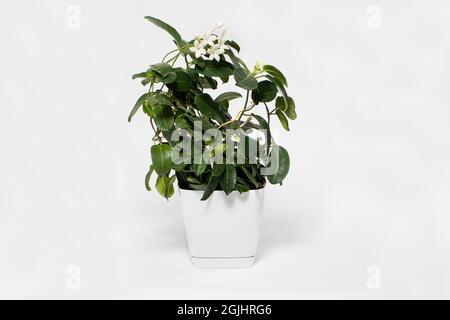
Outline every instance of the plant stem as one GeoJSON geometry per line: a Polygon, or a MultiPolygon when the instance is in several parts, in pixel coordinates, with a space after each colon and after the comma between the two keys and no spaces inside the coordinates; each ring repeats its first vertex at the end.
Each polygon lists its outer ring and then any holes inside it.
{"type": "Polygon", "coordinates": [[[244,112],[246,111],[247,106],[249,98],[249,91],[247,90],[245,103],[244,108],[240,111],[239,111],[237,119],[237,121],[240,121],[244,112]]]}
{"type": "Polygon", "coordinates": [[[270,116],[271,114],[268,107],[266,103],[264,103],[265,108],[267,113],[267,121],[270,128],[270,116]]]}
{"type": "Polygon", "coordinates": [[[150,122],[151,126],[155,133],[155,135],[153,139],[153,141],[156,137],[160,144],[161,142],[162,144],[162,140],[160,136],[159,135],[160,132],[159,129],[156,129],[153,123],[153,121],[150,117],[150,122]]]}
{"type": "Polygon", "coordinates": [[[179,49],[174,49],[176,50],[173,50],[169,52],[163,57],[162,62],[164,63],[166,58],[171,54],[175,52],[179,51],[179,49]]]}

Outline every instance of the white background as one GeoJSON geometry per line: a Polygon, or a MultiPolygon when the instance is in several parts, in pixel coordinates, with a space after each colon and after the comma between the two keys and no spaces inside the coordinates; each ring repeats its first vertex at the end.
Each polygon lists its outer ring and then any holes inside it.
{"type": "Polygon", "coordinates": [[[112,1],[0,0],[0,298],[423,298],[450,298],[450,107],[449,103],[450,1],[271,1],[112,1]],[[254,268],[241,270],[201,270],[191,267],[177,197],[169,202],[145,190],[143,181],[150,159],[151,132],[146,117],[139,113],[131,125],[126,122],[128,113],[143,88],[129,76],[160,60],[165,52],[173,48],[169,36],[143,19],[146,14],[158,17],[175,26],[185,38],[191,38],[223,20],[242,47],[242,57],[252,65],[257,59],[278,66],[288,77],[290,93],[296,100],[300,118],[291,124],[291,133],[281,133],[279,140],[290,152],[293,167],[282,188],[270,186],[266,191],[266,208],[258,258],[254,268]],[[81,9],[79,29],[73,21],[75,9],[81,9]],[[68,285],[76,277],[81,287],[68,285]]]}

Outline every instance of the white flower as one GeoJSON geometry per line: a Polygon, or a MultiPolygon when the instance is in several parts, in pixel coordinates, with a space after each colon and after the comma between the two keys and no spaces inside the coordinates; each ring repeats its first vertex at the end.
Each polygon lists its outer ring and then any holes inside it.
{"type": "Polygon", "coordinates": [[[217,44],[216,44],[210,48],[209,48],[207,52],[209,55],[208,60],[214,60],[220,61],[220,55],[224,54],[225,50],[225,46],[219,43],[217,44]]]}
{"type": "Polygon", "coordinates": [[[219,37],[219,42],[223,43],[224,44],[225,42],[230,40],[230,32],[226,29],[224,29],[219,37]]]}
{"type": "Polygon", "coordinates": [[[220,61],[220,56],[224,54],[228,46],[225,45],[226,41],[230,40],[230,36],[229,32],[225,28],[221,31],[219,36],[214,33],[223,27],[223,23],[219,23],[216,28],[203,34],[204,35],[197,36],[192,47],[190,49],[191,52],[195,53],[195,57],[198,58],[202,57],[203,59],[212,61],[213,60],[220,61]]]}
{"type": "Polygon", "coordinates": [[[217,36],[210,31],[203,35],[204,42],[208,45],[212,46],[214,45],[216,40],[217,40],[217,36]]]}
{"type": "Polygon", "coordinates": [[[204,47],[206,46],[206,44],[204,40],[200,37],[197,37],[194,42],[194,46],[190,48],[190,51],[195,53],[195,57],[198,58],[206,54],[206,51],[204,47]]]}

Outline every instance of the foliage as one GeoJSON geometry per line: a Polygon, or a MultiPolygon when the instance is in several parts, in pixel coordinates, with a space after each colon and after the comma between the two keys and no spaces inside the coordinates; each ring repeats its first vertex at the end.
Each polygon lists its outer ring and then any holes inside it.
{"type": "MultiPolygon", "coordinates": [[[[153,17],[146,17],[147,20],[165,31],[173,38],[176,48],[165,55],[161,62],[151,65],[144,71],[136,74],[131,77],[140,80],[146,91],[136,102],[129,116],[128,121],[141,109],[149,118],[151,126],[154,130],[153,145],[150,150],[152,163],[145,178],[145,187],[150,191],[151,177],[154,172],[157,176],[155,185],[158,192],[168,200],[174,193],[174,183],[176,179],[180,188],[204,191],[202,200],[206,200],[216,190],[222,190],[228,194],[234,191],[242,193],[265,187],[266,180],[273,184],[281,184],[288,174],[290,164],[289,153],[283,147],[275,148],[270,132],[271,118],[276,116],[284,129],[289,130],[289,120],[295,120],[297,116],[294,101],[286,92],[287,80],[281,71],[274,66],[257,63],[252,71],[238,56],[241,47],[229,37],[225,30],[218,34],[222,26],[186,42],[175,28],[160,20],[153,17]],[[210,159],[203,159],[199,162],[175,163],[171,156],[177,142],[171,141],[172,133],[177,130],[184,130],[190,133],[194,132],[194,122],[201,122],[203,134],[207,129],[217,129],[224,133],[228,129],[242,129],[265,130],[265,147],[272,157],[278,168],[275,174],[264,176],[261,170],[270,164],[258,156],[254,162],[246,152],[243,163],[215,163],[212,158],[225,153],[226,143],[213,144],[209,139],[198,145],[190,145],[191,150],[200,149],[201,153],[209,149],[210,159]],[[244,90],[244,94],[237,92],[226,92],[219,94],[214,94],[220,83],[228,83],[233,78],[238,90],[244,90]],[[229,114],[231,100],[242,101],[243,105],[234,118],[229,114]],[[253,113],[259,108],[264,113],[265,117],[253,113]],[[268,103],[273,103],[274,107],[270,110],[268,103]],[[176,65],[180,60],[184,66],[176,65]]],[[[244,138],[249,141],[253,138],[249,135],[244,138]]]]}

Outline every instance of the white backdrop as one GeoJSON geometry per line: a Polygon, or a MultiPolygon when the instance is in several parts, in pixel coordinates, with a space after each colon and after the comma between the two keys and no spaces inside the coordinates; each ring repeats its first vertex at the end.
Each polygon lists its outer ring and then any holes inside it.
{"type": "Polygon", "coordinates": [[[194,1],[112,1],[0,0],[0,298],[409,298],[450,298],[450,106],[449,101],[450,1],[350,1],[194,1]],[[290,151],[292,167],[283,187],[267,187],[266,208],[258,259],[254,268],[239,270],[197,270],[190,265],[177,196],[169,202],[145,190],[143,181],[149,162],[150,131],[146,118],[140,113],[130,125],[126,120],[129,110],[143,90],[139,83],[131,80],[130,75],[159,60],[172,46],[169,36],[143,19],[146,14],[158,17],[175,26],[187,39],[223,21],[242,48],[242,57],[252,65],[258,59],[277,66],[288,76],[290,93],[296,100],[300,118],[291,124],[291,133],[280,135],[281,144],[290,151]]]}

